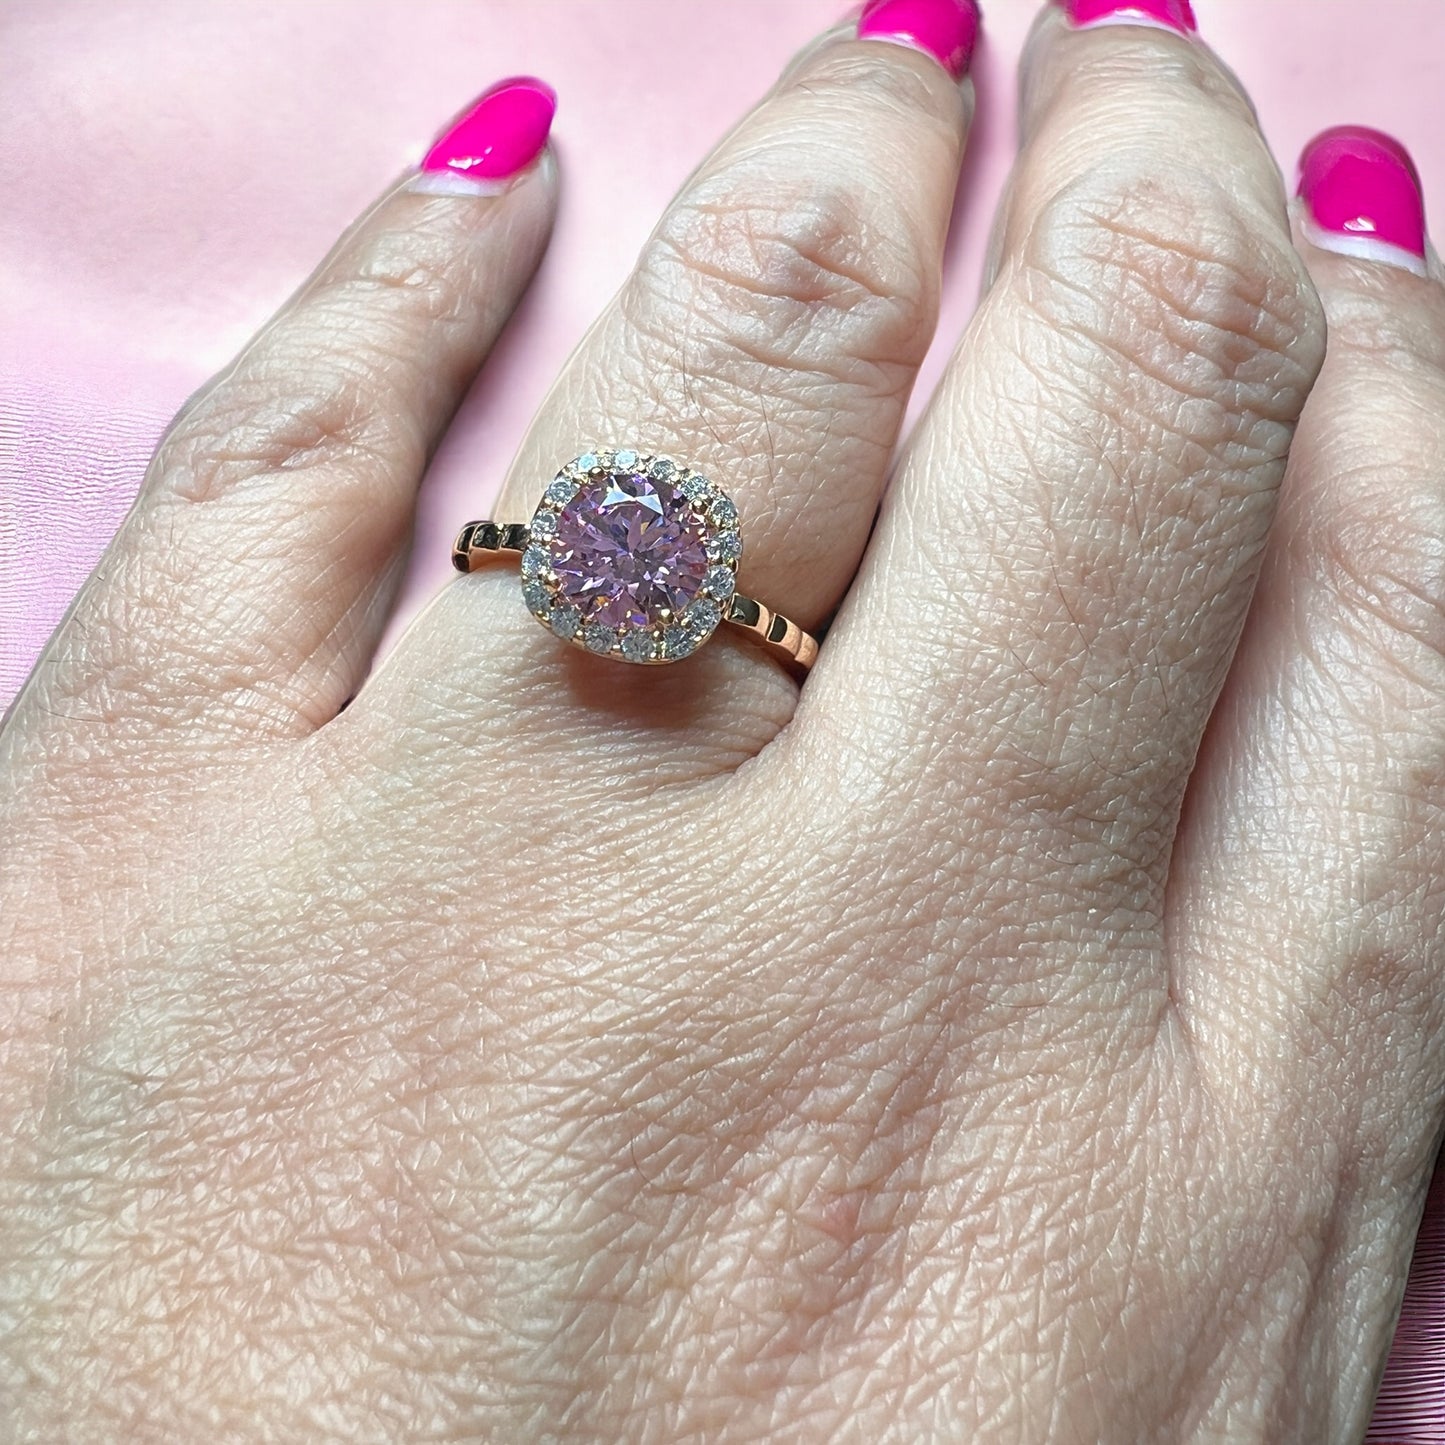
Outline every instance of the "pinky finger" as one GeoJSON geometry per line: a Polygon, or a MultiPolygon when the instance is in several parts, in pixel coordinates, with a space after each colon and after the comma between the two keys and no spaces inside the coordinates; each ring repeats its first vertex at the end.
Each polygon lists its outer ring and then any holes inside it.
{"type": "Polygon", "coordinates": [[[443,135],[417,171],[390,191],[346,233],[314,274],[230,366],[187,406],[159,448],[133,509],[44,653],[8,720],[49,754],[70,744],[89,755],[93,730],[103,729],[107,746],[156,740],[178,756],[242,738],[300,736],[333,717],[367,670],[409,536],[416,483],[451,414],[526,287],[544,250],[555,207],[555,172],[545,147],[556,99],[542,82],[521,78],[493,87],[443,135]]]}
{"type": "MultiPolygon", "coordinates": [[[[1295,215],[1297,242],[1329,318],[1328,357],[1297,430],[1274,529],[1244,636],[1199,756],[1171,869],[1170,912],[1179,1002],[1200,1056],[1257,1159],[1290,1157],[1279,1178],[1327,1181],[1334,1238],[1362,1242],[1346,1268],[1320,1269],[1316,1285],[1343,1329],[1336,1359],[1383,1358],[1445,1110],[1445,554],[1445,280],[1426,243],[1419,177],[1404,150],[1386,135],[1352,128],[1325,133],[1305,151],[1295,215]]],[[[1360,1392],[1358,1420],[1335,1422],[1338,1438],[1360,1438],[1368,1395],[1360,1392]]]]}

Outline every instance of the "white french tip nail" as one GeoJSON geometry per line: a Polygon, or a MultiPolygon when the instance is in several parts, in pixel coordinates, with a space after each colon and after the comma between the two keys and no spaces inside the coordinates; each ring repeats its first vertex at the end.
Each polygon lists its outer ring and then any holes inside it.
{"type": "Polygon", "coordinates": [[[1350,235],[1319,227],[1302,206],[1299,221],[1301,233],[1312,246],[1327,252],[1403,269],[1420,278],[1428,278],[1429,272],[1427,262],[1409,250],[1366,234],[1350,235]]]}
{"type": "Polygon", "coordinates": [[[1131,12],[1125,12],[1090,20],[1083,24],[1072,27],[1079,31],[1092,31],[1110,28],[1146,29],[1168,34],[1183,39],[1194,40],[1198,37],[1174,26],[1145,15],[1131,12]]]}
{"type": "Polygon", "coordinates": [[[475,197],[499,195],[510,188],[513,179],[497,180],[472,179],[450,170],[417,171],[406,182],[404,189],[417,193],[430,195],[475,197]]]}

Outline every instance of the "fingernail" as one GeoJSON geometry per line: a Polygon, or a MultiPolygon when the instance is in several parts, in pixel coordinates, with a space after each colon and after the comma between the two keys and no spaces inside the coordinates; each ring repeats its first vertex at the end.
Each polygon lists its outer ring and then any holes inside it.
{"type": "Polygon", "coordinates": [[[1198,31],[1190,0],[1059,0],[1060,6],[1076,28],[1098,28],[1115,25],[1133,25],[1166,30],[1184,34],[1193,34],[1198,31]]]}
{"type": "Polygon", "coordinates": [[[1424,206],[1418,171],[1406,149],[1391,136],[1365,127],[1343,126],[1322,132],[1307,145],[1300,159],[1298,194],[1305,205],[1304,229],[1311,242],[1322,249],[1398,266],[1421,276],[1427,275],[1424,206]]]}
{"type": "Polygon", "coordinates": [[[955,79],[960,79],[968,69],[980,27],[979,10],[975,0],[867,0],[859,19],[857,33],[858,39],[877,40],[909,47],[932,57],[955,79]]]}
{"type": "Polygon", "coordinates": [[[487,91],[437,139],[422,161],[414,185],[419,189],[444,193],[475,194],[504,190],[506,183],[537,160],[546,145],[556,107],[556,93],[542,80],[525,76],[506,79],[487,91]]]}

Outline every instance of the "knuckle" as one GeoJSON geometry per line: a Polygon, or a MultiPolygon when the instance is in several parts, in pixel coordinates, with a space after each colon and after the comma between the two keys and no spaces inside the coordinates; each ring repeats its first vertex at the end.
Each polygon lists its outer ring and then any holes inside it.
{"type": "Polygon", "coordinates": [[[1432,285],[1422,286],[1416,278],[1390,272],[1386,267],[1331,257],[1325,262],[1332,270],[1331,282],[1321,289],[1328,319],[1331,360],[1348,353],[1350,362],[1376,370],[1389,369],[1394,375],[1445,390],[1445,291],[1432,285]]]}
{"type": "Polygon", "coordinates": [[[859,47],[828,45],[811,57],[805,69],[779,98],[783,105],[796,98],[816,115],[820,109],[845,121],[866,113],[866,124],[875,131],[890,123],[913,128],[935,124],[950,146],[955,145],[961,105],[959,89],[937,68],[900,65],[871,46],[859,47]]]}
{"type": "Polygon", "coordinates": [[[1237,120],[1254,127],[1254,112],[1245,90],[1206,47],[1161,43],[1157,34],[1121,29],[1111,37],[1113,43],[1092,55],[1084,64],[1062,52],[1038,75],[1038,83],[1047,86],[1052,113],[1084,111],[1097,112],[1099,119],[1125,117],[1130,127],[1140,113],[1157,113],[1162,105],[1202,109],[1215,127],[1237,120]]]}
{"type": "Polygon", "coordinates": [[[425,356],[437,356],[445,330],[468,325],[464,285],[457,275],[455,246],[447,237],[416,230],[382,229],[346,252],[315,279],[299,306],[244,353],[230,373],[186,408],[159,450],[160,473],[181,500],[206,501],[257,475],[324,467],[335,474],[342,496],[355,484],[367,496],[402,467],[421,464],[426,445],[413,410],[398,401],[414,390],[415,373],[425,360],[417,341],[426,336],[425,356]]]}
{"type": "Polygon", "coordinates": [[[1352,269],[1345,284],[1325,288],[1330,318],[1330,363],[1314,402],[1316,419],[1308,464],[1325,472],[1313,506],[1303,512],[1303,545],[1359,635],[1367,634],[1369,650],[1410,681],[1426,683],[1433,697],[1445,697],[1445,328],[1445,297],[1435,288],[1420,288],[1410,305],[1397,290],[1401,277],[1379,275],[1383,267],[1352,269]]]}
{"type": "Polygon", "coordinates": [[[242,359],[235,372],[188,410],[162,442],[152,466],[162,492],[184,502],[209,502],[260,476],[325,468],[336,480],[326,500],[351,501],[374,496],[379,484],[396,471],[399,451],[420,446],[407,417],[375,405],[369,361],[287,345],[285,355],[253,354],[242,359]]]}
{"type": "Polygon", "coordinates": [[[1054,333],[1070,367],[1118,391],[1123,411],[1159,415],[1162,400],[1206,403],[1244,427],[1263,422],[1293,424],[1324,355],[1323,317],[1312,286],[1282,227],[1237,198],[1228,187],[1202,169],[1136,170],[1123,174],[1093,174],[1059,189],[1042,204],[1019,249],[1013,281],[1027,305],[1054,333]]]}
{"type": "Polygon", "coordinates": [[[937,307],[936,283],[922,263],[923,247],[901,218],[881,216],[878,205],[842,177],[825,178],[803,190],[740,201],[754,186],[734,172],[702,187],[668,211],[644,251],[625,300],[639,315],[668,318],[670,328],[704,351],[740,352],[751,365],[830,370],[857,361],[913,365],[927,348],[937,307]]]}
{"type": "Polygon", "coordinates": [[[368,324],[384,332],[388,322],[404,322],[407,333],[414,333],[418,324],[465,323],[470,308],[464,268],[460,266],[456,241],[452,236],[423,229],[388,227],[369,235],[363,245],[346,254],[335,268],[320,275],[313,300],[323,307],[365,313],[368,324]]]}
{"type": "MultiPolygon", "coordinates": [[[[1414,681],[1427,683],[1435,695],[1445,694],[1445,476],[1412,485],[1401,480],[1418,473],[1404,458],[1397,469],[1376,454],[1353,468],[1346,466],[1334,477],[1331,504],[1322,511],[1313,548],[1327,585],[1361,629],[1376,634],[1372,648],[1414,681]]],[[[1403,435],[1417,440],[1422,432],[1407,421],[1401,424],[1403,435]]]]}

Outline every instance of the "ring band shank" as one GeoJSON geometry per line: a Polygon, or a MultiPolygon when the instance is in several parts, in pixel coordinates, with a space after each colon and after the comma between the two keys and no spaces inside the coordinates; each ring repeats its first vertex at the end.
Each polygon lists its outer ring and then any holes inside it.
{"type": "MultiPolygon", "coordinates": [[[[789,619],[746,596],[734,594],[723,619],[744,630],[766,646],[788,664],[806,673],[816,660],[819,645],[817,639],[789,619]]],[[[529,544],[529,528],[524,524],[500,524],[486,519],[467,523],[458,534],[452,552],[453,565],[459,572],[468,573],[501,554],[520,554],[529,544]]]]}
{"type": "Polygon", "coordinates": [[[491,554],[500,552],[521,554],[529,543],[529,530],[525,524],[500,524],[485,520],[467,522],[459,533],[453,547],[452,559],[455,569],[464,573],[472,571],[491,554]]]}
{"type": "Polygon", "coordinates": [[[789,619],[772,611],[754,599],[735,593],[725,617],[726,621],[746,630],[805,672],[811,668],[817,657],[818,641],[789,619]]]}

